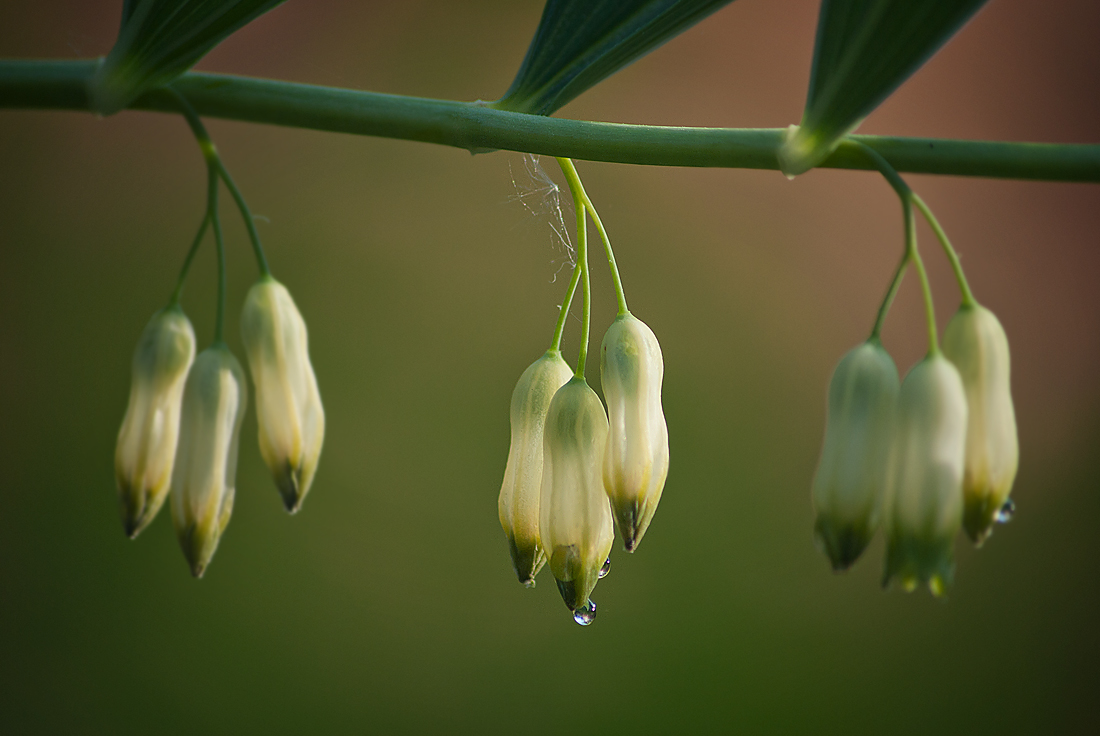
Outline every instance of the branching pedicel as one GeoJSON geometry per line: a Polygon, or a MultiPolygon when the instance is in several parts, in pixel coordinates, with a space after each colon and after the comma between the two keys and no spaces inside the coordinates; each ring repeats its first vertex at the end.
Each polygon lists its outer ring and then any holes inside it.
{"type": "Polygon", "coordinates": [[[609,572],[614,518],[626,551],[633,552],[649,525],[663,490],[668,467],[668,438],[661,402],[663,363],[660,348],[651,330],[629,312],[609,237],[570,159],[557,159],[572,191],[577,221],[577,260],[548,352],[523,373],[513,393],[511,409],[512,439],[498,506],[517,577],[526,587],[534,587],[534,577],[547,559],[563,599],[579,624],[588,625],[595,619],[596,607],[589,597],[598,581],[609,572]],[[601,348],[601,372],[608,410],[585,381],[590,319],[590,283],[587,241],[587,217],[592,216],[607,255],[618,304],[618,316],[606,334],[601,348]],[[583,313],[581,347],[573,376],[559,353],[562,333],[577,284],[582,283],[583,313]]]}
{"type": "Polygon", "coordinates": [[[830,385],[825,439],[811,494],[817,511],[815,535],[837,571],[847,569],[861,554],[883,518],[888,542],[884,586],[896,578],[907,591],[924,582],[936,596],[942,595],[954,576],[953,541],[961,526],[979,547],[997,522],[1008,521],[1015,506],[1008,498],[1017,468],[1018,446],[1009,379],[1008,342],[997,318],[974,299],[955,251],[931,211],[880,155],[868,148],[860,147],[899,194],[904,215],[905,251],[867,342],[848,353],[835,371],[830,385]],[[929,348],[926,358],[910,371],[899,389],[896,368],[879,340],[883,322],[909,263],[917,269],[926,306],[929,348]],[[918,251],[913,210],[914,204],[926,217],[952,264],[963,300],[945,332],[944,348],[940,349],[927,275],[918,251]]]}
{"type": "Polygon", "coordinates": [[[183,551],[194,577],[202,577],[229,521],[233,506],[239,433],[247,403],[247,385],[242,368],[223,341],[226,294],[225,254],[218,203],[219,183],[226,183],[246,224],[261,276],[247,296],[240,326],[255,387],[261,453],[273,475],[288,512],[297,512],[312,482],[323,441],[324,413],[308,352],[307,328],[287,290],[272,277],[250,212],[197,114],[183,96],[176,93],[181,111],[190,126],[207,163],[208,182],[207,208],[167,308],[154,315],[134,354],[132,397],[117,441],[116,472],[124,531],[133,538],[153,520],[171,486],[173,521],[183,551]],[[194,359],[194,333],[179,304],[187,274],[208,227],[214,232],[218,258],[218,298],[213,344],[194,359]]]}

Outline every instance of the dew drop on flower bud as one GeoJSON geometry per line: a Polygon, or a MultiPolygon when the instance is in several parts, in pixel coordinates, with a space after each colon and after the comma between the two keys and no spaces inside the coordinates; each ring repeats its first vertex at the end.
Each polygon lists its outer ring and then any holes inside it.
{"type": "Polygon", "coordinates": [[[1015,503],[1011,498],[1005,501],[994,517],[995,522],[1003,524],[1009,522],[1012,518],[1015,511],[1015,503]]]}
{"type": "Polygon", "coordinates": [[[609,558],[607,559],[601,568],[598,575],[599,579],[606,577],[610,570],[611,562],[609,558]]]}
{"type": "Polygon", "coordinates": [[[584,626],[590,625],[594,620],[596,616],[596,604],[589,599],[584,606],[573,611],[573,617],[577,624],[584,626]]]}

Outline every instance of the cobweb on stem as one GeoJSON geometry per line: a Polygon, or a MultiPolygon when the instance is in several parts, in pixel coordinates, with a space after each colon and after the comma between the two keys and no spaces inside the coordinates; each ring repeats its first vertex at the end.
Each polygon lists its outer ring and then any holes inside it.
{"type": "MultiPolygon", "coordinates": [[[[552,246],[561,256],[551,260],[557,267],[550,281],[554,283],[563,269],[576,266],[576,250],[572,242],[563,207],[560,188],[541,166],[539,156],[525,152],[522,156],[522,172],[517,174],[517,168],[510,159],[509,167],[514,193],[508,197],[508,202],[519,202],[529,214],[539,222],[545,222],[548,227],[552,246]]],[[[565,205],[571,209],[571,201],[565,205]]]]}

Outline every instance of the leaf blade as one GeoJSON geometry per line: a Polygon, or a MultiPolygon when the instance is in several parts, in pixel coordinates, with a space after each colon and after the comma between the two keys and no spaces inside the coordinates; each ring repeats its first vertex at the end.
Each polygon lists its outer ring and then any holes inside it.
{"type": "Polygon", "coordinates": [[[733,0],[548,0],[538,27],[515,79],[506,94],[493,105],[500,109],[544,115],[550,114],[583,92],[724,6],[733,0]]]}
{"type": "Polygon", "coordinates": [[[801,125],[793,129],[780,153],[781,167],[790,177],[807,170],[826,158],[842,138],[856,128],[860,122],[930,58],[985,4],[986,0],[823,0],[819,17],[810,85],[801,125]]]}
{"type": "Polygon", "coordinates": [[[99,114],[108,115],[120,110],[147,90],[167,84],[190,68],[224,39],[251,21],[279,5],[286,0],[125,0],[122,12],[122,22],[118,39],[92,79],[89,91],[93,107],[99,114]]]}

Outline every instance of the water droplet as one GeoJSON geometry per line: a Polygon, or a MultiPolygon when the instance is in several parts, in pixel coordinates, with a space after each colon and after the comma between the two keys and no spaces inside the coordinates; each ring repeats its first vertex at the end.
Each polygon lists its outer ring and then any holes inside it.
{"type": "Polygon", "coordinates": [[[995,522],[1003,524],[1011,520],[1015,511],[1015,503],[1011,498],[1005,501],[994,517],[995,522]]]}
{"type": "Polygon", "coordinates": [[[596,614],[596,604],[589,599],[584,606],[573,611],[573,618],[579,625],[586,626],[590,625],[594,621],[596,614]]]}
{"type": "Polygon", "coordinates": [[[610,570],[611,564],[610,558],[608,558],[603,565],[600,570],[598,575],[599,579],[606,577],[610,570]]]}

